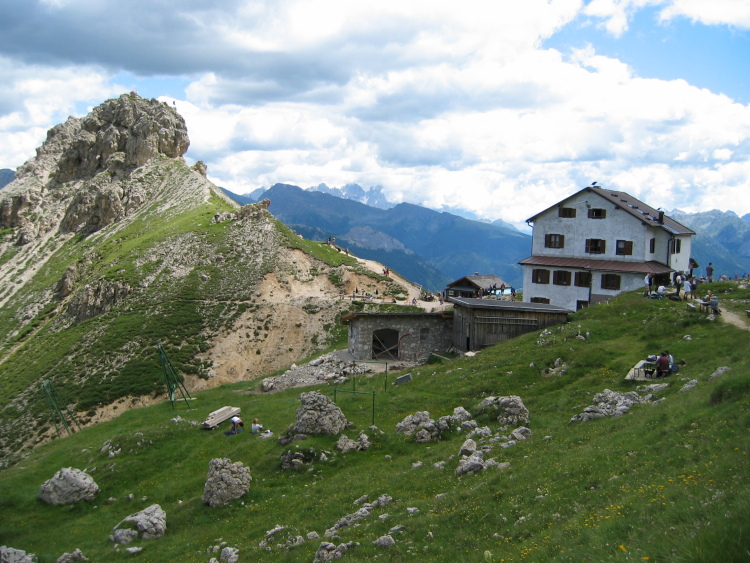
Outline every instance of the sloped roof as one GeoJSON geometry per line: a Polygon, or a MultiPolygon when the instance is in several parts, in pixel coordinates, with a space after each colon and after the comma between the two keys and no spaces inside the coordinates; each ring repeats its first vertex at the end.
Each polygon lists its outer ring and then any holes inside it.
{"type": "Polygon", "coordinates": [[[648,225],[666,230],[673,235],[695,235],[695,232],[665,214],[661,223],[659,221],[659,211],[625,192],[618,191],[595,187],[587,187],[526,220],[529,222],[535,221],[537,217],[556,207],[563,205],[572,198],[586,192],[600,196],[639,220],[648,225]]]}
{"type": "Polygon", "coordinates": [[[663,274],[672,272],[675,270],[657,261],[636,262],[609,260],[602,260],[578,258],[571,258],[552,256],[532,256],[519,262],[522,265],[532,265],[584,269],[595,271],[603,271],[650,274],[663,274]]]}
{"type": "Polygon", "coordinates": [[[452,297],[447,300],[455,305],[463,306],[474,309],[487,309],[523,312],[565,313],[568,314],[575,312],[574,311],[550,304],[508,301],[489,299],[459,298],[452,297]]]}
{"type": "Polygon", "coordinates": [[[470,276],[466,276],[447,285],[447,287],[455,287],[465,280],[469,282],[469,284],[462,284],[472,286],[476,288],[483,289],[496,285],[499,287],[503,285],[510,288],[509,284],[497,276],[493,275],[472,275],[470,276]]]}

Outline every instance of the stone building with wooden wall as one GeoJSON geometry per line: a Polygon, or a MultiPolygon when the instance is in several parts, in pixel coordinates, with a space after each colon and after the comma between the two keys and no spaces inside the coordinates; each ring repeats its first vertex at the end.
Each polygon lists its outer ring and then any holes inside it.
{"type": "Polygon", "coordinates": [[[449,300],[454,306],[451,341],[455,348],[462,351],[476,350],[484,348],[523,334],[567,322],[569,314],[573,311],[557,306],[538,303],[528,303],[487,299],[453,298],[449,300]]]}
{"type": "Polygon", "coordinates": [[[443,353],[451,347],[452,312],[440,312],[438,313],[355,313],[343,316],[341,323],[348,326],[348,349],[356,361],[373,359],[415,361],[428,357],[432,352],[443,353]]]}

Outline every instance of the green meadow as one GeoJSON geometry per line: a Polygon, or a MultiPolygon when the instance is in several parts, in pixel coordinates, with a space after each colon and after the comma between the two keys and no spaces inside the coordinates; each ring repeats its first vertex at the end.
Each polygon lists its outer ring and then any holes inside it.
{"type": "MultiPolygon", "coordinates": [[[[314,390],[334,398],[334,387],[323,386],[263,395],[258,380],[233,384],[197,394],[193,401],[164,402],[148,408],[127,409],[117,418],[40,446],[0,475],[0,544],[35,553],[41,563],[54,562],[61,554],[79,548],[91,561],[204,562],[220,554],[206,551],[224,543],[239,550],[240,561],[312,561],[321,541],[354,542],[343,561],[401,561],[588,562],[611,561],[737,562],[750,560],[750,332],[688,308],[684,302],[645,299],[635,292],[573,314],[569,323],[542,337],[538,331],[479,352],[475,357],[431,362],[410,370],[412,381],[394,386],[398,372],[358,377],[339,388],[363,393],[336,392],[336,402],[354,427],[344,433],[353,439],[365,431],[373,445],[366,451],[341,454],[334,447],[339,436],[317,436],[282,447],[276,439],[294,422],[300,392],[314,390]],[[476,409],[482,397],[519,395],[530,412],[531,438],[504,450],[497,442],[486,456],[511,465],[457,478],[458,452],[467,434],[453,430],[434,443],[417,445],[394,430],[407,415],[426,410],[435,420],[462,405],[494,433],[509,434],[514,428],[501,430],[494,414],[476,409]],[[642,383],[623,379],[635,362],[667,348],[683,366],[653,398],[662,400],[635,406],[622,417],[570,423],[602,390],[635,391],[642,383]],[[222,508],[210,508],[200,501],[210,460],[219,457],[243,462],[254,478],[246,495],[222,508]],[[39,486],[63,466],[87,470],[101,488],[94,501],[67,506],[50,506],[37,499],[39,486]],[[133,556],[107,539],[121,519],[156,502],[167,514],[167,533],[162,539],[133,542],[144,550],[133,556]],[[224,405],[239,406],[246,421],[256,417],[275,433],[271,440],[247,432],[225,437],[226,425],[210,432],[193,425],[224,405]],[[323,533],[343,517],[361,508],[353,502],[366,494],[370,503],[386,493],[394,500],[328,539],[323,533]],[[291,448],[326,453],[327,461],[316,460],[298,472],[280,470],[280,455],[291,448]],[[390,532],[397,544],[389,548],[376,547],[371,542],[390,532]],[[286,547],[288,540],[316,531],[321,538],[286,547]],[[562,376],[542,374],[559,359],[568,366],[562,376]],[[277,526],[286,526],[261,548],[266,532],[277,526]],[[679,391],[690,379],[699,382],[690,391],[679,391]],[[712,380],[711,375],[724,365],[731,369],[712,380]],[[117,456],[101,450],[106,441],[117,456]]],[[[726,309],[744,313],[750,306],[750,292],[733,283],[712,284],[726,309]]],[[[153,377],[161,376],[155,354],[151,366],[153,377]]],[[[479,445],[493,445],[477,437],[479,445]]]]}

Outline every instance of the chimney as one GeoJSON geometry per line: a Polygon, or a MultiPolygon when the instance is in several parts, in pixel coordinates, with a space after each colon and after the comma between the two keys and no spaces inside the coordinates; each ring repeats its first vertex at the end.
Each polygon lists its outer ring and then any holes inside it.
{"type": "Polygon", "coordinates": [[[664,221],[664,211],[659,211],[658,217],[658,221],[659,223],[663,223],[664,221]]]}

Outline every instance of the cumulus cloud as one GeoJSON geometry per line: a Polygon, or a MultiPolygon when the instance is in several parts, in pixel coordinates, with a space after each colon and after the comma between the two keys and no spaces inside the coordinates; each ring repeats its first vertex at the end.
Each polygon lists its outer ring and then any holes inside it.
{"type": "Polygon", "coordinates": [[[97,104],[118,92],[122,92],[123,87],[112,84],[108,75],[94,68],[78,67],[52,67],[22,64],[0,55],[0,73],[3,77],[4,86],[0,93],[0,168],[15,168],[33,155],[36,147],[42,144],[50,127],[65,120],[70,116],[86,112],[93,102],[97,104]]]}
{"type": "Polygon", "coordinates": [[[707,2],[700,0],[671,0],[665,8],[661,11],[660,16],[663,20],[669,20],[678,17],[686,17],[692,21],[708,25],[725,25],[745,30],[750,29],[750,0],[714,0],[707,2]]]}
{"type": "Polygon", "coordinates": [[[521,2],[482,1],[463,7],[444,0],[357,2],[338,0],[290,0],[202,2],[195,0],[134,1],[38,0],[0,8],[0,68],[9,86],[0,93],[0,166],[15,168],[33,153],[48,127],[132,87],[117,86],[113,77],[128,75],[135,85],[174,78],[187,85],[183,95],[162,96],[185,117],[192,142],[187,159],[205,161],[212,181],[239,194],[279,182],[301,185],[382,185],[388,198],[442,208],[462,208],[484,218],[518,222],[595,180],[666,208],[733,207],[738,213],[749,213],[750,107],[682,80],[644,79],[622,60],[598,53],[595,43],[569,53],[540,47],[546,39],[581,18],[601,26],[614,37],[627,33],[638,11],[654,9],[663,23],[680,17],[704,24],[747,28],[748,2],[669,0],[528,0],[521,2]]]}

